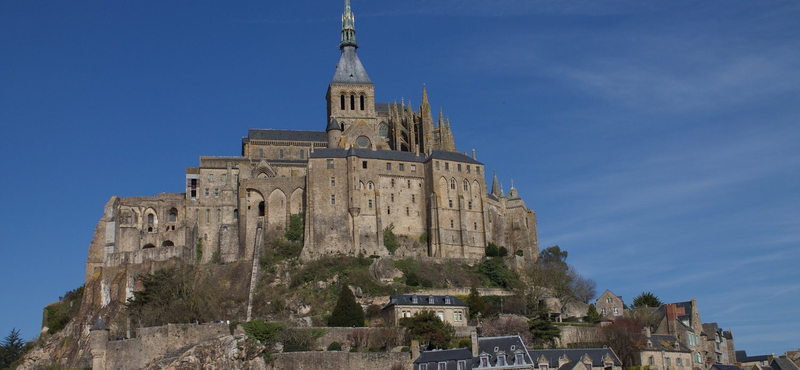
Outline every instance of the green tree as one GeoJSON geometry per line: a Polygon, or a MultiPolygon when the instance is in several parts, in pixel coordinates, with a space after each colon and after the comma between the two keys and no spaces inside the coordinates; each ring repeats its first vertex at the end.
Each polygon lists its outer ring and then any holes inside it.
{"type": "Polygon", "coordinates": [[[529,321],[529,330],[533,338],[534,344],[537,346],[554,345],[555,339],[560,337],[560,329],[552,323],[553,322],[546,317],[539,316],[529,321]]]}
{"type": "Polygon", "coordinates": [[[2,342],[0,342],[0,369],[5,369],[10,367],[23,354],[25,346],[25,341],[20,336],[19,330],[13,328],[10,334],[6,336],[2,342]]]}
{"type": "Polygon", "coordinates": [[[494,258],[482,262],[478,267],[478,271],[487,278],[490,282],[499,287],[504,288],[509,288],[518,280],[514,272],[506,266],[502,259],[498,258],[494,258]]]}
{"type": "Polygon", "coordinates": [[[504,257],[508,256],[508,249],[502,246],[498,248],[498,257],[504,257]]]}
{"type": "Polygon", "coordinates": [[[657,296],[650,292],[644,292],[634,298],[631,307],[633,309],[641,308],[646,307],[656,308],[660,307],[663,303],[659,299],[657,296]]]}
{"type": "Polygon", "coordinates": [[[328,325],[332,327],[364,327],[365,315],[361,306],[356,302],[355,297],[350,289],[346,284],[341,289],[337,303],[328,321],[328,325]]]}
{"type": "Polygon", "coordinates": [[[150,275],[138,277],[144,288],[140,291],[136,291],[127,304],[131,318],[140,326],[156,326],[172,323],[209,322],[221,316],[221,289],[217,280],[206,271],[192,266],[181,266],[183,267],[161,269],[150,275]]]}
{"type": "Polygon", "coordinates": [[[421,311],[412,317],[401,319],[400,325],[406,328],[406,343],[413,339],[419,340],[421,347],[431,349],[444,349],[449,348],[452,341],[455,336],[455,330],[452,325],[443,321],[431,311],[421,311]]]}
{"type": "Polygon", "coordinates": [[[466,302],[469,307],[469,314],[471,318],[475,318],[478,314],[485,315],[486,308],[486,304],[483,298],[478,292],[476,287],[472,286],[466,302]]]}
{"type": "Polygon", "coordinates": [[[491,242],[485,247],[485,255],[489,257],[497,257],[499,254],[499,250],[498,246],[491,242]]]}
{"type": "Polygon", "coordinates": [[[397,237],[394,233],[394,226],[395,225],[391,224],[383,230],[384,245],[389,252],[393,254],[398,249],[400,245],[399,241],[397,237]]]}
{"type": "Polygon", "coordinates": [[[594,323],[600,320],[601,316],[596,309],[595,305],[594,304],[590,304],[588,310],[586,318],[585,316],[585,321],[592,323],[594,323]]]}
{"type": "Polygon", "coordinates": [[[298,214],[292,214],[290,217],[290,224],[285,233],[285,237],[290,241],[297,241],[301,243],[303,242],[304,228],[304,213],[298,214]]]}
{"type": "Polygon", "coordinates": [[[543,265],[547,266],[560,265],[566,267],[566,261],[568,254],[567,250],[562,251],[558,245],[557,245],[546,248],[540,252],[543,265]]]}

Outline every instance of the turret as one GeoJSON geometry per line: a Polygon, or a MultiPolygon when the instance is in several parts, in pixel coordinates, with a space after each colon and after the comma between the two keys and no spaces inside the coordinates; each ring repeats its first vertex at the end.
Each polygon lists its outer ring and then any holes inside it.
{"type": "Polygon", "coordinates": [[[335,118],[331,118],[328,125],[326,129],[328,141],[328,148],[338,148],[342,132],[341,127],[337,120],[335,118]]]}

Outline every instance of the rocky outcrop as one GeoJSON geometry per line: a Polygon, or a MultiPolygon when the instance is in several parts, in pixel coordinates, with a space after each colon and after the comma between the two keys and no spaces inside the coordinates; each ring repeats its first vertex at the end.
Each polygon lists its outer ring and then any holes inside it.
{"type": "Polygon", "coordinates": [[[147,365],[146,370],[189,370],[212,369],[261,370],[266,369],[266,364],[263,357],[264,347],[254,341],[247,338],[245,334],[238,334],[218,338],[201,343],[192,347],[178,355],[153,360],[147,365]]]}

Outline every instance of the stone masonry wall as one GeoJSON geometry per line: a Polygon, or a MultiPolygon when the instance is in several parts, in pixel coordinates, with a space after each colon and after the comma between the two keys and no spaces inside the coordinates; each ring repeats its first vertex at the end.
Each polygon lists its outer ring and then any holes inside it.
{"type": "Polygon", "coordinates": [[[198,343],[228,335],[231,335],[227,324],[217,323],[199,325],[193,324],[185,324],[177,325],[171,324],[164,326],[138,329],[138,338],[107,342],[105,369],[128,370],[143,369],[148,362],[165,355],[181,353],[189,347],[198,343]]]}
{"type": "Polygon", "coordinates": [[[361,353],[339,352],[294,352],[275,355],[275,360],[272,364],[271,369],[278,370],[288,369],[295,370],[359,370],[390,369],[396,364],[401,364],[403,369],[408,368],[411,361],[411,357],[410,353],[361,353]]]}

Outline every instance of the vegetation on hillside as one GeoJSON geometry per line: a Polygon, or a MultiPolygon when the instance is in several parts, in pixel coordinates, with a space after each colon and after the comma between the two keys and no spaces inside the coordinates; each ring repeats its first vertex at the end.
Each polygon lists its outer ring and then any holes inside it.
{"type": "Polygon", "coordinates": [[[58,302],[45,307],[45,321],[44,325],[48,328],[48,334],[52,335],[60,331],[78,314],[83,299],[84,289],[84,285],[78,288],[67,292],[58,302]]]}
{"type": "Polygon", "coordinates": [[[341,289],[337,303],[328,321],[328,326],[335,327],[363,327],[365,322],[365,314],[361,306],[356,302],[355,297],[350,289],[346,284],[341,289]]]}

